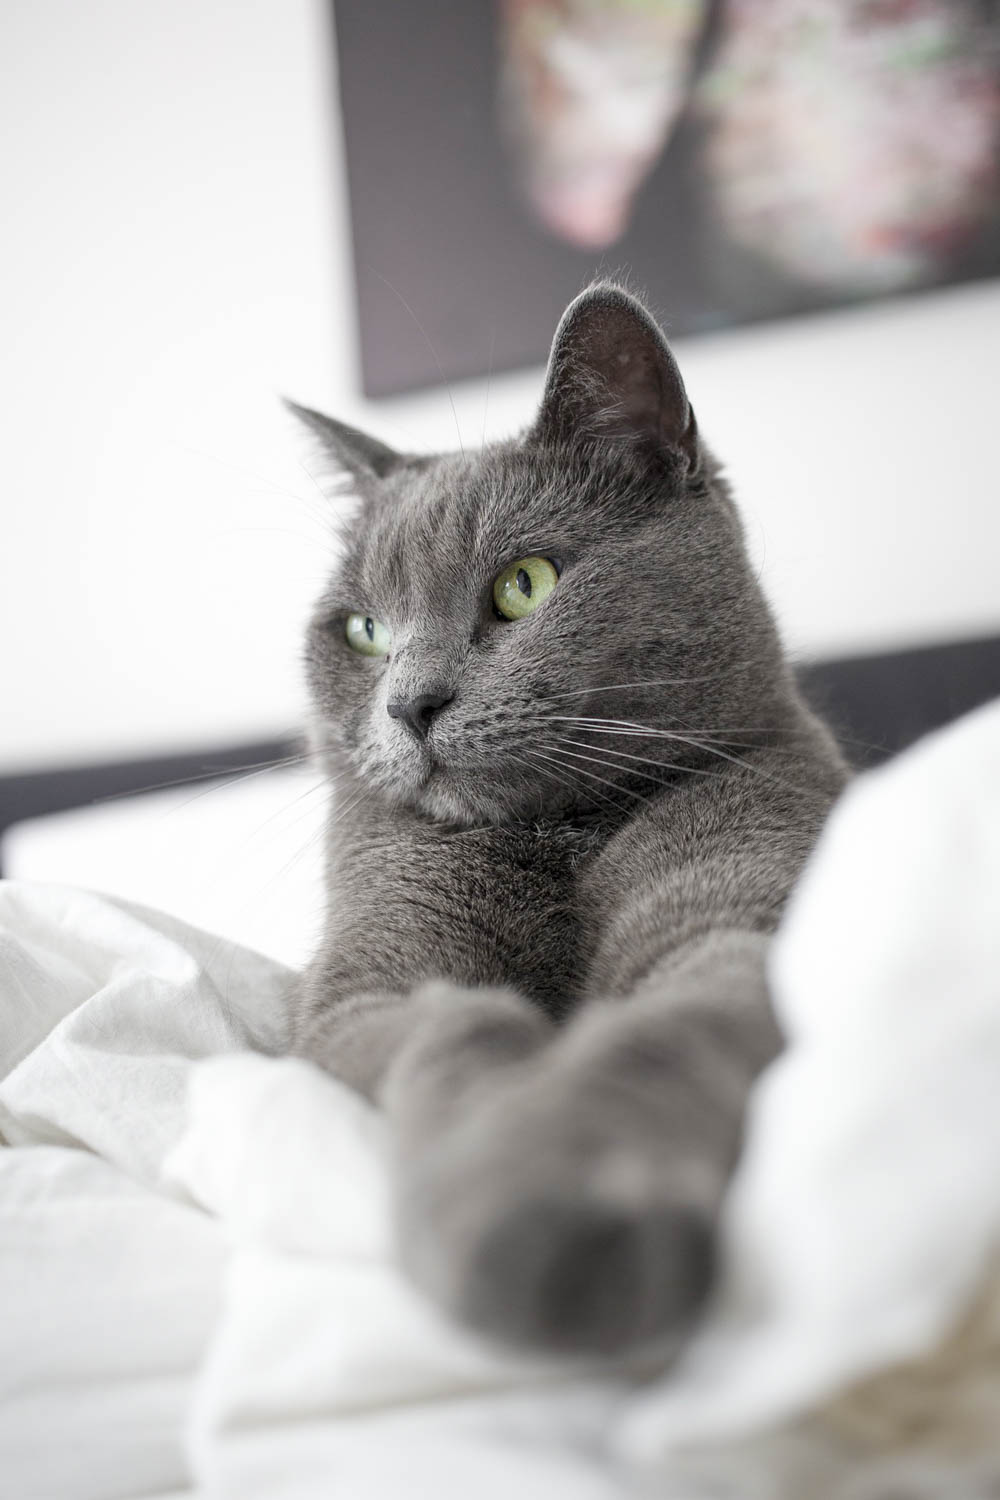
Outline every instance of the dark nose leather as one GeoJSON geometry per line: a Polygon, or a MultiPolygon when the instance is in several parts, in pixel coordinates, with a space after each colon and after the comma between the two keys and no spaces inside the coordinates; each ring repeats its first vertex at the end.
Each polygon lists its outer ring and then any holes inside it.
{"type": "Polygon", "coordinates": [[[416,737],[421,740],[426,738],[434,715],[438,710],[452,700],[454,695],[450,693],[426,692],[406,701],[391,702],[387,704],[387,712],[391,717],[402,720],[416,737]]]}

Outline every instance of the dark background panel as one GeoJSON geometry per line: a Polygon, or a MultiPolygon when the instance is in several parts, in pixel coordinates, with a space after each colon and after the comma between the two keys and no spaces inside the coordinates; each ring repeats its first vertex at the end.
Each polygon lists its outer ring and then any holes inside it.
{"type": "Polygon", "coordinates": [[[944,644],[884,654],[812,663],[799,668],[799,677],[808,700],[826,718],[840,738],[849,761],[859,769],[868,767],[907,747],[923,735],[1000,695],[1000,637],[944,644]]]}
{"type": "Polygon", "coordinates": [[[535,231],[515,192],[495,126],[496,52],[494,6],[462,0],[379,0],[379,4],[343,0],[335,8],[365,392],[377,396],[440,380],[480,375],[490,366],[497,370],[538,363],[564,304],[594,273],[593,257],[562,246],[535,231]]]}

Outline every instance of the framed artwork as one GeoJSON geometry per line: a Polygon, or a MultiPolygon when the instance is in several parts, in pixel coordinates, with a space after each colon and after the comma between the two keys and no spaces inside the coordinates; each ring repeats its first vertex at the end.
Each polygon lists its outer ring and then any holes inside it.
{"type": "Polygon", "coordinates": [[[684,335],[1000,273],[1000,0],[336,0],[334,10],[346,143],[364,390],[372,397],[542,361],[561,308],[596,273],[622,273],[648,294],[670,333],[684,335]]]}

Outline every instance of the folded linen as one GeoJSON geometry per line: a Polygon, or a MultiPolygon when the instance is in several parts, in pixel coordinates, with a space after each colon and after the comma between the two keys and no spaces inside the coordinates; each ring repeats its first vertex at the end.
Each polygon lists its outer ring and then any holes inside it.
{"type": "Polygon", "coordinates": [[[187,1077],[195,1059],[251,1046],[274,1052],[282,1045],[288,969],[162,914],[72,889],[0,882],[0,1138],[12,1148],[0,1152],[0,1490],[15,1500],[123,1500],[188,1484],[190,1475],[182,1439],[195,1373],[217,1317],[227,1252],[225,1227],[163,1184],[161,1159],[186,1128],[187,1077]]]}

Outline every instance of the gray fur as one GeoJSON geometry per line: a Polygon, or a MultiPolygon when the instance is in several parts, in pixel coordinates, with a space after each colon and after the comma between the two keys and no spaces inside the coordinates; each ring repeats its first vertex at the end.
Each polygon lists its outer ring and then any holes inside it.
{"type": "Polygon", "coordinates": [[[296,1048],[384,1106],[394,1139],[398,1249],[411,1275],[450,1313],[507,1341],[560,1350],[671,1349],[687,1330],[710,1282],[714,1220],[737,1154],[748,1087],[780,1045],[764,982],[768,937],[846,773],[831,737],[800,700],[744,549],[740,523],[718,466],[700,439],[675,361],[645,308],[622,289],[605,284],[581,294],[559,324],[539,418],[526,436],[470,455],[411,459],[315,415],[308,418],[362,496],[339,564],[309,628],[307,659],[317,736],[337,793],[328,836],[328,923],[296,1006],[296,1048]],[[491,583],[509,562],[530,554],[558,560],[561,579],[536,612],[513,623],[494,616],[491,583]],[[373,660],[347,648],[344,619],[352,610],[374,615],[393,632],[390,654],[373,660]],[[424,696],[443,700],[424,739],[387,707],[424,696]]]}

